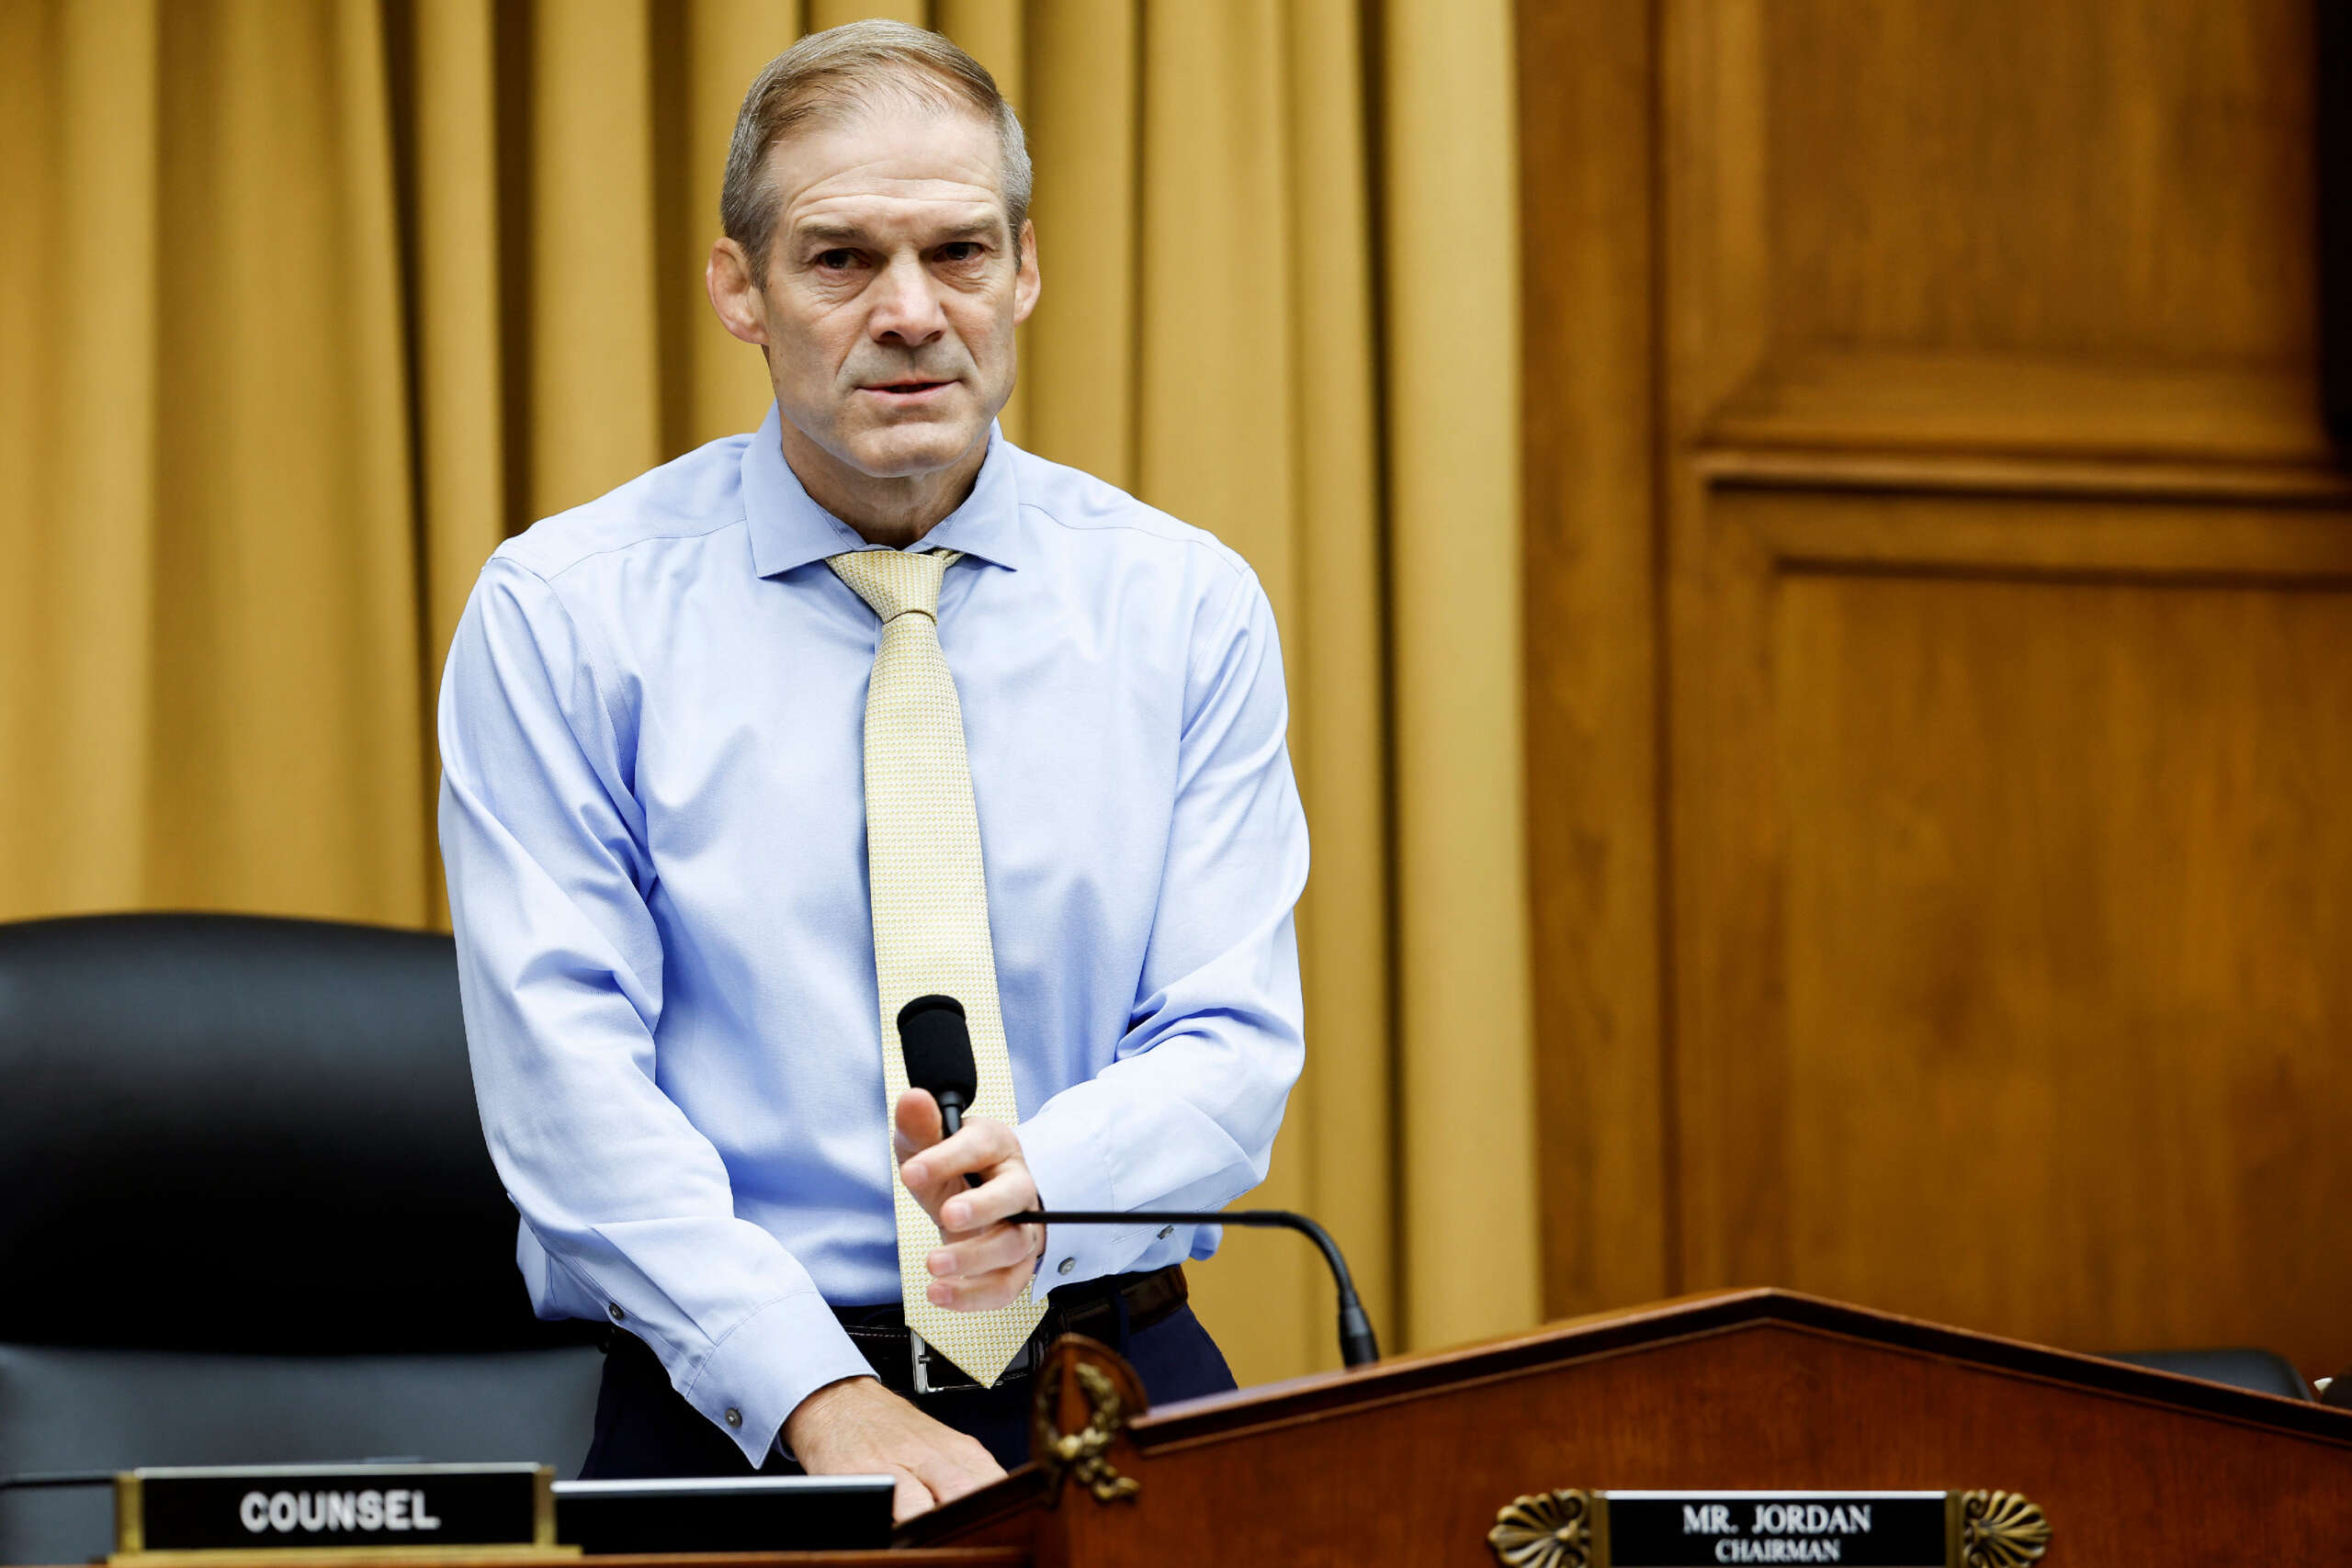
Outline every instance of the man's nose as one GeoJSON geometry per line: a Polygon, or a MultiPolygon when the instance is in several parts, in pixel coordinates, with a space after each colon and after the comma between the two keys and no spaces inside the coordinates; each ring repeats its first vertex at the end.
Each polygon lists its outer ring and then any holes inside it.
{"type": "Polygon", "coordinates": [[[933,280],[918,257],[903,256],[894,259],[876,279],[874,307],[869,321],[869,333],[877,341],[895,341],[910,347],[922,345],[940,336],[946,329],[945,315],[933,280]]]}

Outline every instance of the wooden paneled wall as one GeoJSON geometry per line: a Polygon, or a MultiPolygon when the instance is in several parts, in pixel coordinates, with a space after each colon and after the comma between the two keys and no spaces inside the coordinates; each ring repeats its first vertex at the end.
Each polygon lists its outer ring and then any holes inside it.
{"type": "Polygon", "coordinates": [[[1559,1314],[1717,1284],[1778,1284],[2079,1348],[2262,1342],[2320,1372],[2352,1355],[2352,487],[2324,435],[2318,383],[2311,0],[1664,0],[1614,6],[1521,0],[1531,773],[1551,1308],[1559,1314]]]}

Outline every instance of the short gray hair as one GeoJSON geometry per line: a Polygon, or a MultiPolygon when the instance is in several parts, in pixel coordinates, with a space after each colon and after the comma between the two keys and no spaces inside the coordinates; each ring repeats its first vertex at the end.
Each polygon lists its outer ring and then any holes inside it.
{"type": "Polygon", "coordinates": [[[746,94],[732,136],[720,198],[721,230],[749,254],[756,278],[763,279],[776,214],[776,194],[765,168],[769,151],[800,126],[841,117],[858,105],[888,94],[930,107],[972,109],[993,126],[1000,144],[1002,189],[1011,231],[1016,240],[1027,216],[1033,186],[1032,167],[1020,121],[986,69],[945,37],[900,22],[873,17],[807,36],[765,66],[746,94]]]}

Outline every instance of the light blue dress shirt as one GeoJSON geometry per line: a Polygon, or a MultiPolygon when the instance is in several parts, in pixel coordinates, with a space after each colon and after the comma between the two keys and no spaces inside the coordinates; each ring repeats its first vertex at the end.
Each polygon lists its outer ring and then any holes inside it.
{"type": "MultiPolygon", "coordinates": [[[[618,1320],[659,1353],[679,1392],[759,1461],[787,1414],[818,1386],[869,1370],[828,1307],[896,1302],[899,1286],[864,828],[862,723],[878,620],[822,560],[868,545],[809,499],[782,458],[775,410],[756,435],[718,441],[503,544],[481,573],[451,649],[439,705],[442,836],[474,1075],[490,1149],[522,1220],[517,1257],[540,1314],[618,1320]]],[[[1219,1207],[1261,1180],[1304,1043],[1292,911],[1307,873],[1306,834],[1285,745],[1286,699],[1273,617],[1256,577],[1231,549],[1094,479],[1020,451],[997,434],[968,500],[915,547],[963,552],[944,581],[938,631],[963,708],[1023,1148],[1048,1208],[1219,1207]]],[[[1068,1226],[1048,1235],[1039,1289],[1209,1255],[1216,1231],[1068,1226]]]]}

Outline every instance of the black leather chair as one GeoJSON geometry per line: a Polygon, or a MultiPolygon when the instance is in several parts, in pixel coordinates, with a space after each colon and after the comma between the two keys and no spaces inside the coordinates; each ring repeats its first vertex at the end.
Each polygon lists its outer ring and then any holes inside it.
{"type": "MultiPolygon", "coordinates": [[[[0,1477],[189,1463],[289,1462],[400,1456],[446,1461],[536,1460],[575,1474],[590,1435],[601,1360],[586,1328],[534,1319],[513,1259],[514,1219],[482,1143],[466,1062],[451,940],[443,936],[320,922],[211,915],[117,915],[0,925],[0,1477]]],[[[0,1562],[65,1563],[111,1547],[111,1495],[104,1487],[0,1487],[0,1562]]]]}
{"type": "Polygon", "coordinates": [[[2277,1353],[2250,1347],[2109,1353],[2109,1359],[2180,1375],[2306,1402],[2313,1401],[2313,1391],[2290,1361],[2277,1353]]]}

